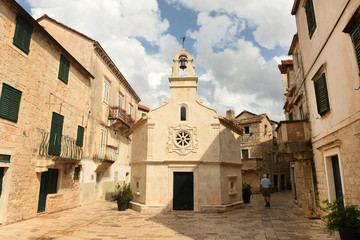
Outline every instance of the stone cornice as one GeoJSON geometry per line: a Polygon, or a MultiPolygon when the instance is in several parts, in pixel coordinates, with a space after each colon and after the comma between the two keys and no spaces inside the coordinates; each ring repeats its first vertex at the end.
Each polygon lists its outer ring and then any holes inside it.
{"type": "Polygon", "coordinates": [[[115,75],[119,80],[131,94],[136,100],[138,102],[142,101],[141,100],[129,83],[127,81],[120,71],[99,43],[100,42],[95,41],[93,45],[96,52],[103,60],[115,75]]]}

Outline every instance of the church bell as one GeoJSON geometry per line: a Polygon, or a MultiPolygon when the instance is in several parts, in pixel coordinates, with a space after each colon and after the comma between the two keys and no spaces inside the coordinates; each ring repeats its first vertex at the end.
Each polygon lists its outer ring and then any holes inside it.
{"type": "Polygon", "coordinates": [[[182,57],[181,59],[180,57],[180,69],[184,70],[185,69],[187,68],[186,64],[185,61],[186,63],[186,58],[182,57]]]}

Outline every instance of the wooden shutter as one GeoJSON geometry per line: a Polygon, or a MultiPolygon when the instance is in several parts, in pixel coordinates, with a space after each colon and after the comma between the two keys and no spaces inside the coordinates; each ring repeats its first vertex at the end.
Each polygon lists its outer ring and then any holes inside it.
{"type": "Polygon", "coordinates": [[[323,73],[320,78],[316,81],[314,83],[316,98],[317,103],[318,113],[322,116],[330,110],[329,103],[327,88],[326,83],[325,73],[323,73]]]}
{"type": "Polygon", "coordinates": [[[22,92],[6,84],[3,84],[2,92],[0,102],[0,117],[7,119],[14,122],[17,122],[22,92]]]}
{"type": "Polygon", "coordinates": [[[78,126],[77,136],[76,145],[82,147],[83,145],[84,132],[84,128],[82,126],[78,126]]]}
{"type": "Polygon", "coordinates": [[[70,63],[68,59],[67,59],[62,55],[61,54],[60,63],[58,77],[61,80],[65,83],[67,84],[68,82],[68,78],[70,66],[70,63]]]}
{"type": "Polygon", "coordinates": [[[59,156],[61,152],[61,141],[62,135],[63,121],[64,117],[61,115],[53,112],[52,119],[51,129],[50,133],[49,146],[48,154],[50,155],[59,156]]]}
{"type": "Polygon", "coordinates": [[[354,45],[356,57],[359,69],[360,71],[360,23],[351,33],[351,37],[354,45]]]}
{"type": "Polygon", "coordinates": [[[0,169],[0,195],[1,197],[2,189],[2,185],[4,173],[4,169],[2,166],[0,169]]]}
{"type": "Polygon", "coordinates": [[[308,25],[309,37],[311,38],[316,27],[316,22],[314,8],[313,9],[313,4],[312,0],[307,0],[306,3],[305,8],[307,20],[308,25]]]}
{"type": "Polygon", "coordinates": [[[13,42],[13,44],[20,48],[23,51],[27,54],[29,53],[29,49],[31,38],[32,33],[33,29],[33,26],[28,23],[21,15],[18,15],[16,21],[16,25],[14,37],[13,42]]]}

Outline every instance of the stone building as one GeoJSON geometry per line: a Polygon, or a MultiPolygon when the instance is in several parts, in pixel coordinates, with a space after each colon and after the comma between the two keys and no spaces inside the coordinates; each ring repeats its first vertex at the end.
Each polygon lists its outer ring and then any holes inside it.
{"type": "Polygon", "coordinates": [[[277,126],[277,122],[270,120],[266,114],[262,114],[258,115],[245,110],[235,117],[238,124],[244,128],[244,134],[240,136],[241,140],[240,144],[243,166],[242,170],[243,178],[243,182],[250,183],[253,193],[260,193],[260,181],[264,173],[267,173],[270,180],[271,180],[274,190],[284,190],[290,188],[290,176],[289,163],[276,155],[276,136],[275,129],[277,126]]]}
{"type": "Polygon", "coordinates": [[[95,79],[91,85],[90,107],[86,124],[87,132],[84,145],[85,147],[84,158],[81,163],[81,172],[80,181],[81,193],[80,202],[85,203],[100,199],[109,199],[114,191],[114,183],[130,180],[131,138],[127,137],[126,133],[138,117],[139,112],[137,110],[140,99],[136,93],[116,66],[98,42],[79,32],[64,25],[46,15],[37,20],[42,26],[84,65],[90,72],[94,74],[95,79]]]}
{"type": "Polygon", "coordinates": [[[218,115],[217,111],[204,105],[196,96],[198,78],[194,71],[193,59],[184,49],[173,58],[172,74],[169,78],[171,97],[160,107],[153,109],[130,129],[133,145],[131,168],[131,187],[134,193],[132,208],[141,211],[183,210],[204,211],[210,209],[216,209],[220,210],[242,203],[242,178],[241,173],[240,138],[243,128],[234,121],[218,115]],[[187,68],[187,76],[179,76],[179,62],[181,62],[181,69],[187,68]]]}
{"type": "MultiPolygon", "coordinates": [[[[303,73],[303,80],[305,88],[309,117],[309,128],[302,130],[305,140],[310,131],[310,136],[314,163],[315,189],[318,193],[315,204],[317,211],[321,201],[328,199],[332,201],[343,195],[345,205],[359,204],[360,198],[357,181],[360,175],[360,163],[359,159],[360,151],[360,82],[359,78],[360,60],[360,43],[359,39],[360,13],[360,1],[338,0],[326,0],[326,8],[322,7],[325,1],[295,0],[291,14],[295,15],[298,33],[298,48],[301,54],[303,73]]],[[[292,55],[296,58],[296,52],[291,52],[292,55]]]]}
{"type": "Polygon", "coordinates": [[[87,132],[86,125],[88,118],[90,90],[93,78],[89,71],[32,18],[19,4],[11,0],[0,0],[0,148],[0,224],[6,224],[34,217],[41,212],[52,212],[79,206],[80,184],[76,167],[82,159],[84,136],[87,132]]]}
{"type": "Polygon", "coordinates": [[[294,56],[294,60],[283,60],[279,65],[279,69],[281,73],[284,93],[284,108],[286,121],[280,121],[277,131],[278,153],[286,160],[290,162],[291,179],[293,195],[299,206],[302,206],[309,214],[316,212],[317,191],[316,184],[315,168],[310,140],[310,133],[309,116],[303,71],[300,51],[298,43],[298,35],[295,34],[288,54],[294,56]]]}

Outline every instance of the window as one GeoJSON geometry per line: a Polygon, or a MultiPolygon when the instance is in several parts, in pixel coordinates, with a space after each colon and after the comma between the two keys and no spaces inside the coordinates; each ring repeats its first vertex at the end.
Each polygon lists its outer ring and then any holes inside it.
{"type": "Polygon", "coordinates": [[[101,129],[100,138],[100,156],[103,157],[105,156],[106,146],[106,135],[107,135],[106,131],[102,130],[101,129]]]}
{"type": "Polygon", "coordinates": [[[109,98],[109,83],[105,81],[104,82],[103,97],[103,102],[107,104],[108,104],[109,98]]]}
{"type": "Polygon", "coordinates": [[[249,159],[249,150],[248,149],[244,149],[243,151],[242,149],[242,159],[249,159]]]}
{"type": "Polygon", "coordinates": [[[14,122],[17,122],[22,92],[4,83],[2,89],[2,91],[0,101],[0,117],[3,118],[7,119],[14,122]]]}
{"type": "Polygon", "coordinates": [[[123,101],[122,97],[119,97],[118,101],[118,105],[119,109],[122,109],[122,101],[123,101]]]}
{"type": "Polygon", "coordinates": [[[31,37],[33,29],[33,26],[26,21],[22,16],[18,15],[16,21],[16,25],[14,37],[13,42],[13,44],[27,54],[29,53],[29,49],[31,37]]]}
{"type": "Polygon", "coordinates": [[[186,108],[185,107],[181,107],[180,114],[181,115],[180,118],[181,121],[186,121],[187,120],[186,117],[186,108]]]}
{"type": "Polygon", "coordinates": [[[0,167],[0,195],[1,197],[2,189],[2,185],[4,174],[4,169],[6,168],[0,167]]]}
{"type": "Polygon", "coordinates": [[[131,104],[129,104],[129,115],[133,114],[132,113],[132,108],[133,108],[131,104]]]}
{"type": "Polygon", "coordinates": [[[63,123],[64,117],[61,115],[54,112],[53,111],[51,129],[50,134],[49,145],[48,154],[51,155],[56,156],[60,156],[61,150],[61,141],[62,135],[63,123]]]}
{"type": "Polygon", "coordinates": [[[10,163],[10,157],[12,156],[8,155],[0,154],[0,162],[3,162],[10,163]]]}
{"type": "Polygon", "coordinates": [[[79,180],[80,170],[80,166],[74,168],[74,173],[73,180],[79,180]]]}
{"type": "Polygon", "coordinates": [[[317,104],[318,113],[322,116],[326,114],[330,109],[328,95],[326,83],[325,73],[323,73],[320,77],[320,78],[315,81],[314,82],[315,91],[317,104]]]}
{"type": "Polygon", "coordinates": [[[245,133],[245,134],[249,134],[250,130],[249,132],[249,127],[247,126],[244,127],[245,133]]]}
{"type": "Polygon", "coordinates": [[[269,126],[265,125],[264,134],[265,137],[267,133],[267,127],[269,126]]]}
{"type": "Polygon", "coordinates": [[[352,41],[354,45],[355,51],[357,62],[359,68],[360,70],[360,22],[350,33],[352,40],[352,41]]]}
{"type": "Polygon", "coordinates": [[[299,108],[300,115],[300,119],[303,120],[305,119],[304,115],[303,106],[302,104],[299,108]]]}
{"type": "Polygon", "coordinates": [[[289,112],[289,120],[292,121],[293,119],[293,112],[291,112],[293,111],[289,112]]]}
{"type": "Polygon", "coordinates": [[[84,132],[84,128],[82,126],[78,126],[77,136],[76,145],[82,147],[83,145],[84,132]]]}
{"type": "Polygon", "coordinates": [[[67,59],[62,55],[61,54],[60,63],[58,77],[61,80],[65,83],[67,84],[68,82],[68,78],[70,66],[70,63],[68,59],[67,59]]]}
{"type": "Polygon", "coordinates": [[[307,0],[306,3],[305,8],[307,20],[308,26],[309,36],[310,40],[316,28],[316,22],[315,15],[314,11],[313,2],[312,0],[307,0]]]}

